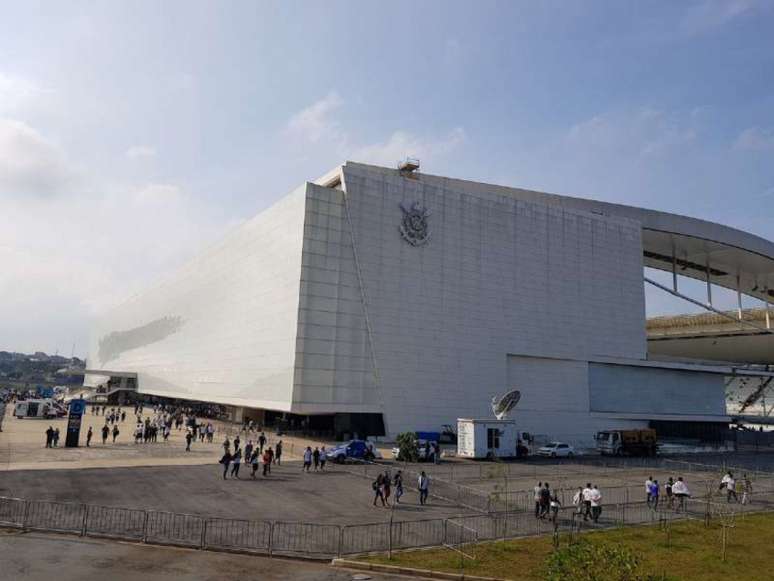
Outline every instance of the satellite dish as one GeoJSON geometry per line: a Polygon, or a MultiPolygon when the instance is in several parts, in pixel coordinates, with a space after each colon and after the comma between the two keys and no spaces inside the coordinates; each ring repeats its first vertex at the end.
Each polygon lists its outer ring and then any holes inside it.
{"type": "Polygon", "coordinates": [[[499,420],[502,420],[506,418],[510,412],[516,405],[520,399],[521,395],[520,390],[513,390],[508,392],[501,397],[494,396],[491,403],[493,415],[499,420]]]}

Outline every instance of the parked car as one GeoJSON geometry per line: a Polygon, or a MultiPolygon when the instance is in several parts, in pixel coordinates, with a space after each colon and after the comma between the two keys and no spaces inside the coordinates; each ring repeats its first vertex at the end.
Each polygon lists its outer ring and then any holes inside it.
{"type": "Polygon", "coordinates": [[[538,449],[537,454],[538,456],[553,457],[572,457],[575,455],[575,451],[573,447],[565,443],[559,442],[551,442],[546,445],[538,449]]]}
{"type": "Polygon", "coordinates": [[[366,460],[370,456],[374,457],[369,459],[381,459],[382,455],[371,442],[360,440],[351,440],[329,450],[326,455],[328,460],[333,462],[342,463],[354,460],[366,460]]]}

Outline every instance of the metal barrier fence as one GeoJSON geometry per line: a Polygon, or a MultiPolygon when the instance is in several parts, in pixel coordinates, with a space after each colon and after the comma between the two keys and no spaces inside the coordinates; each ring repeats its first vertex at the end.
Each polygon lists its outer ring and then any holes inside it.
{"type": "MultiPolygon", "coordinates": [[[[531,492],[515,492],[505,499],[434,477],[430,493],[477,510],[477,514],[411,521],[391,521],[353,525],[343,525],[217,518],[159,511],[0,497],[0,526],[80,534],[84,536],[106,537],[160,544],[182,545],[195,548],[323,558],[431,546],[456,546],[469,542],[475,530],[475,540],[493,540],[562,532],[580,532],[584,530],[703,517],[708,520],[719,514],[742,514],[753,511],[774,511],[774,474],[757,471],[753,491],[735,498],[718,489],[719,479],[691,482],[694,497],[683,502],[662,496],[659,507],[652,507],[644,502],[644,490],[639,486],[603,488],[605,503],[596,519],[571,505],[573,490],[565,489],[558,491],[564,506],[538,519],[532,512],[534,504],[531,492]]],[[[342,469],[371,479],[391,467],[383,465],[366,464],[342,469]]],[[[672,470],[686,471],[687,466],[670,462],[672,470]]],[[[718,467],[701,465],[701,472],[718,471],[718,467]]],[[[401,468],[409,478],[417,474],[415,470],[401,468]]]]}
{"type": "Polygon", "coordinates": [[[564,507],[538,518],[526,511],[481,513],[447,518],[345,525],[303,523],[215,518],[159,511],[30,500],[0,497],[0,526],[74,533],[85,536],[108,537],[157,544],[171,544],[206,549],[325,558],[430,546],[458,546],[481,540],[495,540],[533,535],[568,533],[638,524],[657,523],[690,518],[717,518],[721,515],[768,511],[774,511],[774,487],[766,489],[760,488],[745,499],[750,504],[743,504],[741,499],[724,503],[721,494],[669,504],[663,501],[657,509],[643,503],[606,503],[596,517],[572,506],[564,507]]]}

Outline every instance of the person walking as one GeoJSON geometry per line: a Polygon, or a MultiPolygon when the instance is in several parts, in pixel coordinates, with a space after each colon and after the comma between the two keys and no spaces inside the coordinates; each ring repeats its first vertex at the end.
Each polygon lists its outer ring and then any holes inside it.
{"type": "Polygon", "coordinates": [[[654,477],[650,476],[645,480],[646,503],[649,508],[651,505],[651,493],[653,482],[653,478],[654,477]]]}
{"type": "Polygon", "coordinates": [[[283,448],[283,443],[281,439],[277,444],[275,448],[275,453],[274,460],[277,465],[281,465],[281,459],[283,448]]]}
{"type": "Polygon", "coordinates": [[[267,441],[267,439],[264,432],[261,432],[261,433],[258,439],[259,449],[262,453],[267,441]]]}
{"type": "Polygon", "coordinates": [[[427,501],[429,494],[429,478],[423,470],[418,478],[418,487],[420,499],[420,505],[425,505],[427,501]]]}
{"type": "Polygon", "coordinates": [[[245,461],[247,464],[249,462],[252,456],[253,448],[254,448],[252,440],[249,440],[245,447],[244,455],[245,461]]]}
{"type": "Polygon", "coordinates": [[[118,436],[120,432],[117,424],[115,424],[112,431],[112,443],[115,443],[118,436]]]}
{"type": "Polygon", "coordinates": [[[320,464],[320,470],[322,471],[324,470],[327,459],[327,452],[325,446],[323,445],[320,450],[320,458],[319,456],[320,464]]]}
{"type": "Polygon", "coordinates": [[[747,474],[743,474],[742,487],[742,505],[746,505],[750,502],[751,498],[752,490],[752,485],[751,481],[748,477],[747,474]]]}
{"type": "Polygon", "coordinates": [[[237,435],[234,439],[234,443],[233,441],[235,451],[239,449],[240,447],[240,443],[241,441],[239,435],[237,435]]]}
{"type": "Polygon", "coordinates": [[[541,480],[533,489],[534,513],[536,519],[540,517],[540,510],[541,492],[543,488],[543,484],[541,480]]]}
{"type": "Polygon", "coordinates": [[[271,467],[272,459],[272,453],[268,447],[263,453],[262,457],[263,459],[263,477],[269,476],[271,467]]]}
{"type": "Polygon", "coordinates": [[[584,513],[583,511],[584,521],[586,521],[593,515],[591,510],[592,506],[591,502],[592,490],[591,483],[587,483],[585,488],[582,490],[583,500],[583,505],[584,513]]]}
{"type": "MultiPolygon", "coordinates": [[[[186,446],[185,450],[186,452],[190,452],[191,447],[191,443],[193,439],[193,435],[191,431],[190,430],[186,432],[185,441],[186,439],[186,446]]],[[[236,451],[239,451],[238,447],[236,451]]]]}
{"type": "MultiPolygon", "coordinates": [[[[251,478],[255,479],[259,463],[260,463],[260,456],[257,447],[250,456],[249,460],[251,467],[251,478]]],[[[247,456],[246,459],[247,461],[247,456]]]]}
{"type": "Polygon", "coordinates": [[[561,502],[555,489],[550,498],[549,503],[551,515],[550,519],[552,523],[556,524],[558,517],[558,513],[561,507],[561,502]]]}
{"type": "Polygon", "coordinates": [[[440,447],[438,443],[437,442],[433,442],[433,458],[434,462],[436,465],[440,463],[440,447]]]}
{"type": "Polygon", "coordinates": [[[53,445],[54,447],[58,447],[59,437],[60,439],[60,433],[59,428],[55,428],[54,430],[53,437],[53,445]]]}
{"type": "Polygon", "coordinates": [[[372,484],[372,488],[375,494],[373,502],[373,506],[377,506],[377,500],[381,500],[382,506],[387,506],[384,498],[383,481],[383,474],[379,473],[376,479],[372,484]]]}
{"type": "Polygon", "coordinates": [[[400,504],[400,499],[403,495],[404,491],[403,486],[403,482],[402,471],[398,470],[395,476],[393,481],[395,489],[395,503],[400,504]]]}
{"type": "Polygon", "coordinates": [[[682,477],[678,477],[677,481],[673,484],[673,492],[678,502],[677,510],[678,512],[686,510],[687,499],[691,496],[688,488],[682,477]]]}
{"type": "Polygon", "coordinates": [[[52,448],[53,446],[53,437],[54,431],[52,426],[49,426],[47,430],[45,432],[46,438],[46,442],[45,447],[48,448],[52,448]]]}
{"type": "Polygon", "coordinates": [[[227,450],[225,450],[223,455],[219,462],[219,463],[223,465],[223,480],[227,479],[228,468],[232,458],[230,452],[227,450]]]}
{"type": "Polygon", "coordinates": [[[736,491],[736,482],[731,473],[729,471],[729,477],[725,484],[726,488],[727,502],[729,503],[733,500],[734,502],[738,502],[738,499],[736,491]]]}
{"type": "Polygon", "coordinates": [[[89,426],[86,439],[86,446],[90,448],[90,443],[93,436],[93,431],[91,426],[89,426]]]}
{"type": "Polygon", "coordinates": [[[239,471],[242,459],[242,450],[239,448],[237,448],[232,458],[232,467],[231,476],[239,479],[239,471]]]}
{"type": "Polygon", "coordinates": [[[574,506],[576,507],[575,514],[579,516],[583,514],[583,487],[578,487],[577,491],[573,497],[572,501],[574,506]]]}
{"type": "Polygon", "coordinates": [[[102,439],[103,445],[105,445],[109,434],[109,428],[106,422],[105,424],[102,428],[102,439]]]}
{"type": "Polygon", "coordinates": [[[383,479],[382,478],[383,493],[386,504],[389,506],[389,498],[391,494],[392,479],[390,475],[389,471],[385,471],[383,479]]]}
{"type": "Polygon", "coordinates": [[[733,479],[733,474],[729,471],[727,471],[721,479],[718,489],[720,492],[727,491],[727,484],[729,480],[733,479]]]}
{"type": "Polygon", "coordinates": [[[320,452],[317,446],[315,448],[312,455],[314,467],[314,472],[318,471],[319,467],[320,457],[320,452]]]}
{"type": "Polygon", "coordinates": [[[660,488],[658,480],[654,480],[651,486],[651,494],[650,492],[651,500],[651,507],[654,511],[658,509],[659,502],[660,488]]]}
{"type": "Polygon", "coordinates": [[[665,485],[665,491],[667,499],[668,508],[672,509],[674,505],[674,501],[673,490],[674,481],[672,477],[670,477],[665,485]]]}
{"type": "Polygon", "coordinates": [[[303,457],[303,464],[302,471],[309,472],[311,466],[312,460],[312,452],[311,447],[308,446],[304,452],[303,457]]]}
{"type": "Polygon", "coordinates": [[[550,507],[550,500],[551,496],[550,485],[546,482],[540,492],[540,503],[539,518],[544,519],[548,516],[550,507]]]}

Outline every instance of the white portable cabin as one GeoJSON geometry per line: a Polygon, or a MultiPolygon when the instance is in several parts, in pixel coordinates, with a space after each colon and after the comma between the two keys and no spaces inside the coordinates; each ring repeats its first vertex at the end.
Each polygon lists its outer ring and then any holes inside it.
{"type": "Polygon", "coordinates": [[[515,421],[511,420],[485,419],[467,419],[459,418],[457,434],[457,456],[465,458],[515,457],[517,453],[518,432],[515,421]]]}

